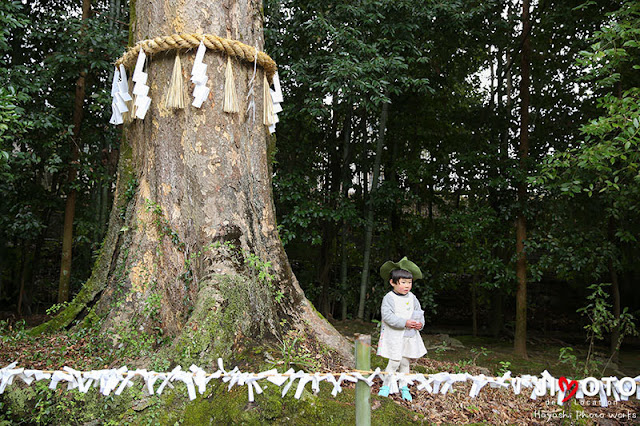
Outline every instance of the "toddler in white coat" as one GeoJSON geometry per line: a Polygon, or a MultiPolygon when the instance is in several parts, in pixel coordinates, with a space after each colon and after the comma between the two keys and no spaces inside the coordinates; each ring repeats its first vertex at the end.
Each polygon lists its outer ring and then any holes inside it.
{"type": "MultiPolygon", "coordinates": [[[[421,279],[422,275],[419,267],[405,257],[397,263],[389,261],[382,265],[379,272],[384,281],[388,280],[393,289],[383,299],[381,307],[382,322],[377,354],[389,360],[386,370],[387,374],[378,394],[382,396],[388,396],[391,390],[391,373],[409,373],[409,366],[410,360],[422,357],[427,352],[419,332],[424,326],[424,313],[416,296],[410,291],[414,280],[421,279]]],[[[412,397],[403,376],[399,376],[399,389],[404,400],[411,401],[412,397]]]]}

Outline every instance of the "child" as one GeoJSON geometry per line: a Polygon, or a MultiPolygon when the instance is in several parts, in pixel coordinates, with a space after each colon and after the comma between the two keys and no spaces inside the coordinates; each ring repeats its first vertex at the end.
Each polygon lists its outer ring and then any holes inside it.
{"type": "MultiPolygon", "coordinates": [[[[424,327],[424,313],[416,296],[410,292],[413,281],[423,277],[419,267],[405,257],[397,263],[389,261],[382,265],[380,269],[380,274],[384,281],[388,281],[394,289],[386,294],[381,305],[382,323],[377,355],[390,359],[386,369],[387,374],[378,394],[382,396],[388,396],[390,391],[391,373],[409,373],[409,361],[423,356],[427,352],[419,332],[424,327]]],[[[399,380],[400,391],[404,400],[411,401],[412,398],[403,375],[399,380]]]]}

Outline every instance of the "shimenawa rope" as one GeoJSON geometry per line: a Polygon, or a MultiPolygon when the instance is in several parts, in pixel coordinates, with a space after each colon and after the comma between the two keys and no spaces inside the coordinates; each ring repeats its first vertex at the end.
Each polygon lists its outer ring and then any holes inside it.
{"type": "MultiPolygon", "coordinates": [[[[121,64],[130,69],[134,65],[140,49],[143,49],[146,54],[150,55],[171,50],[176,50],[197,48],[203,40],[207,49],[219,52],[225,53],[230,56],[234,56],[248,63],[253,63],[256,55],[256,48],[245,44],[239,41],[225,38],[209,34],[176,34],[165,36],[161,36],[141,41],[131,48],[120,58],[115,63],[116,67],[121,64]]],[[[274,60],[263,52],[257,51],[257,64],[263,68],[270,83],[277,70],[277,66],[274,60]]]]}

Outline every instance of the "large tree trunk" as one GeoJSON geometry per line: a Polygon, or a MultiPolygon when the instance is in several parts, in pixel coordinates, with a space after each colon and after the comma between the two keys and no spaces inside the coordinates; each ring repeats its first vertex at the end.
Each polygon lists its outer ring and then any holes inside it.
{"type": "MultiPolygon", "coordinates": [[[[91,321],[115,332],[115,339],[123,342],[137,333],[161,334],[172,342],[168,351],[176,361],[202,363],[263,343],[262,337],[279,336],[283,327],[294,327],[351,359],[351,349],[344,338],[325,320],[321,318],[305,297],[291,269],[277,232],[272,194],[268,131],[259,119],[255,121],[243,114],[222,113],[225,56],[209,51],[205,57],[212,94],[202,109],[167,110],[164,101],[176,51],[153,56],[148,67],[151,107],[144,121],[136,120],[125,128],[126,135],[121,151],[114,205],[104,245],[92,276],[72,303],[61,315],[35,332],[68,326],[79,315],[88,314],[91,321]]],[[[216,3],[196,1],[178,3],[166,0],[135,3],[133,39],[140,40],[169,34],[199,32],[217,34],[232,33],[233,37],[261,50],[263,46],[261,2],[216,3]]],[[[253,69],[252,65],[233,61],[236,86],[240,100],[245,99],[253,69]]],[[[189,75],[196,54],[192,51],[180,51],[184,75],[189,75]]],[[[262,71],[259,67],[254,91],[256,108],[262,108],[262,71]]],[[[240,104],[241,112],[248,106],[240,104]]]]}
{"type": "Polygon", "coordinates": [[[518,195],[519,211],[516,223],[516,251],[517,255],[516,272],[517,279],[515,335],[514,342],[514,352],[523,357],[527,357],[526,339],[527,335],[527,264],[524,243],[526,236],[526,226],[525,208],[527,201],[527,192],[526,175],[529,144],[528,124],[529,118],[529,81],[530,65],[529,61],[530,53],[530,40],[529,0],[523,0],[522,16],[523,28],[523,37],[521,57],[521,80],[520,84],[521,98],[521,132],[519,152],[520,160],[520,171],[522,175],[517,189],[518,195]]]}

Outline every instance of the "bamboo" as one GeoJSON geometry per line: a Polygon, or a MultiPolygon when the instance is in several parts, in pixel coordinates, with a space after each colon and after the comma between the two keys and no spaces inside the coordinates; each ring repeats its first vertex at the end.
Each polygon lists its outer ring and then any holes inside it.
{"type": "MultiPolygon", "coordinates": [[[[370,388],[365,382],[359,381],[356,384],[355,406],[356,404],[356,426],[369,426],[371,423],[370,388]]],[[[356,334],[355,347],[356,370],[369,370],[370,368],[371,335],[366,335],[356,334]]]]}

